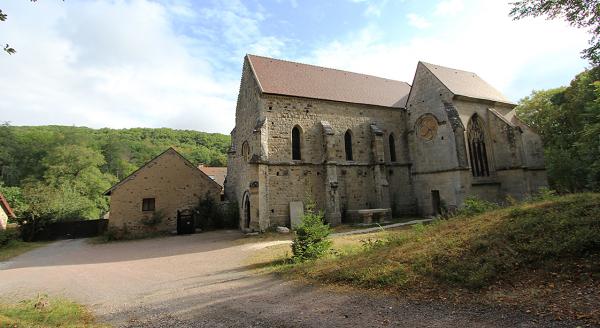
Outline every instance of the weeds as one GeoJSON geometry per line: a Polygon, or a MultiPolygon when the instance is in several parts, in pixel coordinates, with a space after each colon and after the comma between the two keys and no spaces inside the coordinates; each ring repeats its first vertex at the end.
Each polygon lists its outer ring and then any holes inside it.
{"type": "Polygon", "coordinates": [[[52,299],[45,296],[39,296],[38,298],[24,301],[14,304],[0,304],[0,322],[2,327],[69,327],[73,328],[78,327],[105,327],[95,323],[95,320],[91,312],[81,305],[62,299],[52,299]]]}

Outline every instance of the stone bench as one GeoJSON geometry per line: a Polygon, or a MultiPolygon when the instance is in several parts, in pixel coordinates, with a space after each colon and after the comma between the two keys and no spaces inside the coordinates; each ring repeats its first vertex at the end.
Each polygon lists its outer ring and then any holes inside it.
{"type": "Polygon", "coordinates": [[[392,219],[391,208],[380,208],[378,209],[372,209],[350,210],[346,211],[345,223],[359,223],[366,224],[382,222],[389,221],[392,219]]]}

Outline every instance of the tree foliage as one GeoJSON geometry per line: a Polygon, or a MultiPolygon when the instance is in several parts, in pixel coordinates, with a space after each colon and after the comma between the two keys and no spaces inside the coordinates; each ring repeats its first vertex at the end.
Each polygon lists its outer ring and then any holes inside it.
{"type": "Polygon", "coordinates": [[[580,28],[588,28],[592,36],[589,41],[590,47],[582,51],[583,57],[589,60],[593,65],[600,65],[600,0],[522,0],[511,3],[512,7],[510,14],[516,20],[531,16],[531,17],[546,16],[550,19],[555,19],[557,18],[566,20],[570,25],[580,28]]]}
{"type": "Polygon", "coordinates": [[[323,213],[314,211],[314,205],[308,205],[307,211],[302,218],[302,223],[295,229],[295,236],[292,245],[292,249],[293,255],[292,260],[297,263],[316,259],[322,257],[329,249],[332,243],[330,239],[328,238],[331,232],[330,226],[324,222],[323,213]]]}
{"type": "Polygon", "coordinates": [[[121,130],[58,126],[17,127],[6,124],[0,125],[0,191],[5,195],[20,217],[35,229],[43,223],[56,220],[89,219],[98,218],[108,211],[108,203],[103,194],[110,186],[122,179],[169,147],[174,147],[192,162],[218,166],[226,166],[226,152],[229,146],[229,137],[225,135],[167,129],[131,129],[121,130]]]}
{"type": "Polygon", "coordinates": [[[586,70],[575,77],[568,87],[539,91],[535,91],[529,96],[521,100],[519,105],[516,109],[518,117],[539,133],[544,143],[546,163],[549,180],[552,188],[565,192],[565,191],[600,190],[600,67],[596,67],[590,70],[586,70]]]}

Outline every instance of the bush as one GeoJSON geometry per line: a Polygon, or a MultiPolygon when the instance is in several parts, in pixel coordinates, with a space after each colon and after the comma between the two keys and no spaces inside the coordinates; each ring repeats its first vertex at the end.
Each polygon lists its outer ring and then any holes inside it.
{"type": "Polygon", "coordinates": [[[221,229],[228,228],[233,229],[238,228],[239,218],[239,210],[236,202],[219,203],[207,193],[200,201],[198,205],[195,209],[195,221],[196,227],[205,230],[221,229]]]}
{"type": "Polygon", "coordinates": [[[8,245],[11,241],[16,240],[20,240],[19,232],[17,229],[9,228],[5,230],[0,230],[0,247],[8,245]]]}
{"type": "Polygon", "coordinates": [[[323,256],[331,246],[332,242],[328,238],[331,232],[329,225],[324,222],[323,214],[320,212],[316,213],[310,208],[304,216],[303,216],[301,225],[295,230],[295,236],[292,245],[292,249],[293,255],[292,260],[297,263],[319,258],[323,256]]]}
{"type": "Polygon", "coordinates": [[[479,199],[475,197],[471,196],[466,198],[463,204],[463,207],[456,212],[456,215],[460,215],[469,216],[479,214],[499,208],[499,205],[494,203],[479,199]]]}
{"type": "Polygon", "coordinates": [[[150,217],[144,217],[141,221],[144,225],[150,228],[153,228],[160,224],[163,220],[165,216],[164,211],[160,210],[155,210],[150,217]]]}
{"type": "Polygon", "coordinates": [[[223,215],[221,206],[207,193],[199,202],[195,210],[196,214],[195,223],[197,228],[204,230],[220,229],[224,227],[223,220],[223,215]]]}
{"type": "Polygon", "coordinates": [[[553,190],[546,187],[542,187],[537,190],[537,191],[531,198],[532,201],[543,201],[552,200],[557,198],[557,192],[553,190]]]}

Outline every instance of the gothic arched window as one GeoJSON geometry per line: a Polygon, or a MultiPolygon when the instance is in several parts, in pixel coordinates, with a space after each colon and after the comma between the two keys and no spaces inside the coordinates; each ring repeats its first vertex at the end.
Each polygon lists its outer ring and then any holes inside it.
{"type": "Polygon", "coordinates": [[[295,126],[292,130],[292,160],[301,160],[301,131],[299,127],[295,126]]]}
{"type": "Polygon", "coordinates": [[[250,150],[249,149],[249,145],[247,141],[244,141],[242,145],[242,155],[247,162],[249,159],[250,150]]]}
{"type": "Polygon", "coordinates": [[[485,177],[490,176],[488,158],[485,140],[485,134],[483,125],[481,120],[477,114],[474,114],[471,119],[468,125],[467,137],[468,141],[468,146],[470,157],[470,162],[472,174],[475,177],[485,177]]]}
{"type": "Polygon", "coordinates": [[[345,148],[346,160],[349,161],[353,161],[352,142],[352,135],[350,130],[347,130],[344,136],[345,148]]]}
{"type": "Polygon", "coordinates": [[[390,134],[389,137],[389,146],[390,158],[391,162],[395,162],[397,161],[396,152],[395,139],[393,134],[390,134]]]}

